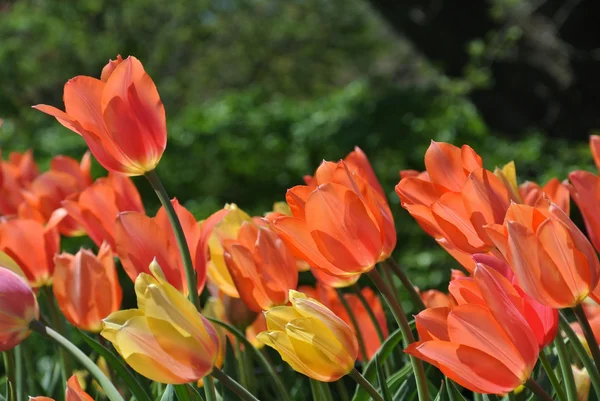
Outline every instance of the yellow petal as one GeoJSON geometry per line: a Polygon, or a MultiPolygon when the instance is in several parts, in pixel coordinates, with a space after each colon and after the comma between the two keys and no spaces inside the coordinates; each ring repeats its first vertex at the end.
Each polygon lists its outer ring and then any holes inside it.
{"type": "Polygon", "coordinates": [[[21,277],[27,281],[28,281],[27,278],[24,273],[20,267],[9,255],[4,252],[0,252],[0,266],[4,267],[9,270],[10,270],[21,277]]]}
{"type": "Polygon", "coordinates": [[[273,205],[273,211],[279,213],[290,216],[292,215],[291,210],[289,206],[286,202],[275,202],[273,205]]]}
{"type": "Polygon", "coordinates": [[[127,310],[118,311],[113,313],[103,320],[102,329],[100,335],[112,343],[118,351],[116,340],[116,335],[121,328],[125,325],[127,321],[135,317],[143,316],[143,312],[138,309],[131,309],[127,310]]]}
{"type": "Polygon", "coordinates": [[[285,331],[285,327],[287,323],[291,322],[292,320],[300,318],[302,316],[296,312],[294,308],[290,306],[279,306],[268,309],[270,310],[264,312],[267,323],[267,329],[270,331],[285,331]]]}

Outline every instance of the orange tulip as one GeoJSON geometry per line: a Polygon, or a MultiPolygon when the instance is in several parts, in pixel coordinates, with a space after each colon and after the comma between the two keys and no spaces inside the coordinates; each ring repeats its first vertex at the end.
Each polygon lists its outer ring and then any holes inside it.
{"type": "Polygon", "coordinates": [[[571,196],[577,205],[583,217],[586,227],[587,233],[596,250],[600,250],[600,217],[597,212],[598,207],[600,204],[600,176],[593,174],[588,171],[573,171],[569,175],[571,196]]]}
{"type": "Polygon", "coordinates": [[[103,71],[102,80],[86,76],[78,76],[68,81],[64,87],[64,100],[66,112],[47,105],[38,105],[33,107],[54,117],[63,125],[83,137],[91,151],[102,166],[108,170],[130,176],[141,175],[153,170],[159,162],[166,146],[167,136],[165,111],[154,82],[145,71],[140,61],[131,56],[121,62],[112,62],[103,71]]]}
{"type": "Polygon", "coordinates": [[[569,189],[567,185],[561,182],[556,178],[552,178],[542,187],[533,182],[527,181],[519,186],[519,192],[524,204],[534,206],[540,198],[544,194],[554,203],[562,209],[568,216],[570,212],[570,204],[569,189]]]}
{"type": "Polygon", "coordinates": [[[104,242],[96,257],[90,250],[82,249],[75,255],[64,253],[54,256],[55,266],[53,289],[59,308],[72,325],[80,329],[98,333],[102,328],[102,320],[112,313],[118,310],[121,304],[122,292],[118,279],[112,253],[108,244],[104,242]]]}
{"type": "Polygon", "coordinates": [[[450,294],[446,294],[440,291],[436,290],[426,290],[428,291],[421,292],[420,295],[426,308],[433,308],[446,307],[450,308],[454,306],[455,302],[453,298],[450,294]]]}
{"type": "Polygon", "coordinates": [[[19,206],[23,200],[22,189],[27,188],[39,173],[38,168],[33,159],[32,151],[29,150],[23,153],[11,152],[7,161],[0,160],[0,215],[11,215],[16,214],[19,206]]]}
{"type": "MultiPolygon", "coordinates": [[[[74,196],[87,187],[91,185],[92,181],[90,173],[91,165],[90,154],[86,153],[80,163],[73,159],[65,156],[58,156],[52,159],[50,170],[37,177],[31,184],[29,188],[23,191],[24,200],[19,207],[19,217],[36,219],[44,224],[56,217],[57,213],[64,213],[56,209],[61,209],[61,202],[74,196]]],[[[63,235],[70,236],[84,235],[84,232],[79,224],[71,217],[65,213],[59,216],[58,229],[63,235]]]]}
{"type": "Polygon", "coordinates": [[[30,332],[29,326],[32,321],[39,319],[39,309],[36,297],[32,290],[19,266],[4,253],[0,253],[0,299],[3,299],[0,303],[0,352],[9,350],[16,346],[29,336],[30,332]]]}
{"type": "Polygon", "coordinates": [[[240,296],[251,311],[260,312],[274,306],[286,304],[289,290],[297,288],[298,278],[298,272],[295,258],[277,234],[266,227],[260,227],[251,222],[243,222],[236,239],[225,240],[223,244],[225,251],[224,256],[226,264],[240,296]]]}
{"type": "MultiPolygon", "coordinates": [[[[72,375],[67,382],[67,386],[65,394],[65,401],[93,401],[94,399],[82,389],[78,379],[76,375],[72,375]]],[[[30,397],[29,400],[32,401],[55,401],[51,398],[40,396],[35,397],[30,397]]]]}
{"type": "Polygon", "coordinates": [[[507,279],[493,269],[478,264],[473,277],[480,289],[484,304],[472,303],[460,304],[451,310],[446,307],[425,310],[415,317],[420,340],[408,346],[405,352],[430,363],[439,368],[443,374],[462,386],[479,393],[505,394],[524,384],[529,377],[535,365],[539,352],[539,346],[534,332],[525,318],[523,307],[517,292],[507,279]]]}
{"type": "MultiPolygon", "coordinates": [[[[600,277],[600,265],[596,254],[591,244],[560,207],[552,203],[546,198],[542,198],[535,207],[524,205],[512,204],[509,208],[503,225],[494,224],[486,228],[488,233],[515,273],[519,287],[526,293],[542,304],[558,309],[578,305],[596,288],[600,277]]],[[[595,294],[596,299],[600,294],[595,294]]]]}
{"type": "Polygon", "coordinates": [[[61,202],[66,213],[78,223],[92,240],[99,246],[106,242],[116,251],[114,239],[115,220],[119,212],[130,211],[144,213],[144,208],[139,193],[130,178],[109,172],[109,177],[96,180],[93,185],[85,189],[78,196],[61,202]]]}
{"type": "MultiPolygon", "coordinates": [[[[148,273],[149,264],[155,259],[161,267],[169,283],[185,294],[187,290],[185,272],[173,230],[164,209],[162,206],[154,218],[149,217],[142,213],[136,212],[122,212],[117,215],[114,234],[117,253],[128,276],[134,281],[140,273],[148,273]]],[[[204,266],[204,261],[198,262],[198,258],[203,258],[203,253],[199,251],[200,235],[200,227],[192,214],[175,199],[171,201],[181,222],[198,277],[198,291],[202,290],[204,286],[206,275],[205,271],[197,266],[204,266]]]]}
{"type": "Polygon", "coordinates": [[[0,223],[0,251],[4,252],[10,256],[21,268],[33,288],[51,284],[54,270],[54,264],[53,260],[54,254],[58,252],[60,248],[60,236],[56,229],[45,227],[37,221],[26,219],[12,219],[0,223]]]}

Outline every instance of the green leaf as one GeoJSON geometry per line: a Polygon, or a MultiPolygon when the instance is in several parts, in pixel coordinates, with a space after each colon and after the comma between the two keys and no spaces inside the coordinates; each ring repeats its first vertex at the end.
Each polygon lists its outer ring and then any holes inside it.
{"type": "Polygon", "coordinates": [[[110,350],[105,347],[98,342],[78,329],[77,331],[85,342],[96,352],[105,359],[107,363],[125,383],[127,387],[138,401],[152,401],[150,397],[136,378],[122,360],[118,357],[110,350]]]}
{"type": "Polygon", "coordinates": [[[466,399],[456,387],[455,383],[450,380],[446,377],[445,379],[446,381],[446,385],[448,389],[449,401],[466,401],[466,399]]]}
{"type": "Polygon", "coordinates": [[[405,382],[413,372],[411,364],[407,364],[389,377],[387,381],[388,388],[394,393],[398,391],[403,382],[405,382]]]}
{"type": "MultiPolygon", "coordinates": [[[[385,340],[375,355],[374,358],[369,361],[365,367],[362,374],[371,384],[376,378],[376,367],[374,363],[375,358],[379,358],[379,360],[382,364],[390,356],[394,349],[402,339],[402,334],[399,328],[385,340]]],[[[356,390],[352,399],[352,401],[368,401],[370,397],[367,391],[360,386],[357,386],[356,390]]]]}
{"type": "Polygon", "coordinates": [[[188,388],[188,391],[190,394],[191,401],[204,401],[204,399],[198,390],[197,386],[194,385],[190,383],[191,384],[187,384],[188,388]]]}
{"type": "Polygon", "coordinates": [[[377,379],[379,383],[381,392],[384,399],[384,401],[392,401],[392,396],[389,389],[387,385],[387,380],[381,364],[379,361],[379,356],[375,354],[374,361],[376,367],[377,375],[377,379]]]}
{"type": "Polygon", "coordinates": [[[175,401],[175,390],[173,385],[169,384],[170,385],[167,385],[160,399],[160,401],[175,401]]]}
{"type": "Polygon", "coordinates": [[[180,401],[192,401],[191,398],[190,394],[186,385],[177,385],[173,386],[175,394],[177,395],[177,400],[180,401]]]}
{"type": "MultiPolygon", "coordinates": [[[[233,346],[228,337],[226,337],[226,345],[225,358],[223,368],[223,372],[229,376],[234,380],[239,382],[239,377],[241,376],[238,371],[238,364],[234,347],[233,346]]],[[[228,388],[221,383],[219,383],[219,391],[223,396],[223,401],[238,401],[239,397],[228,388]]]]}
{"type": "Polygon", "coordinates": [[[443,380],[441,383],[441,386],[434,401],[448,401],[448,395],[446,391],[446,388],[445,383],[443,380]]]}

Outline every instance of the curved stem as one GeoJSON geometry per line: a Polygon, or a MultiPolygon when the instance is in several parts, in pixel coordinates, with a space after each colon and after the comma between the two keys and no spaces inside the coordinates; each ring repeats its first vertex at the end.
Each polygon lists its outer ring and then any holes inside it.
{"type": "Polygon", "coordinates": [[[376,331],[381,344],[385,341],[385,337],[382,330],[378,320],[373,310],[357,284],[353,284],[352,288],[358,297],[368,314],[370,319],[376,330],[376,331]]]}
{"type": "Polygon", "coordinates": [[[351,309],[341,290],[337,289],[337,294],[339,299],[347,313],[355,330],[355,333],[358,341],[360,353],[361,353],[362,359],[365,363],[368,362],[369,358],[367,353],[366,348],[365,342],[357,320],[355,315],[351,309]]]}
{"type": "Polygon", "coordinates": [[[205,391],[206,400],[209,401],[217,401],[216,391],[214,383],[214,379],[210,376],[205,376],[203,379],[203,383],[205,391]]]}
{"type": "Polygon", "coordinates": [[[348,374],[361,386],[368,392],[375,401],[384,401],[383,397],[377,391],[368,380],[354,368],[348,374]]]}
{"type": "Polygon", "coordinates": [[[544,401],[554,401],[548,393],[546,393],[544,389],[536,382],[530,378],[526,381],[525,386],[531,390],[538,398],[539,400],[544,401]]]}
{"type": "Polygon", "coordinates": [[[161,182],[155,170],[146,173],[145,176],[149,181],[161,203],[164,208],[172,227],[182,259],[185,270],[186,279],[189,293],[188,296],[189,300],[198,308],[199,302],[196,272],[194,268],[189,249],[182,226],[171,202],[168,194],[161,182]]]}
{"type": "MultiPolygon", "coordinates": [[[[46,298],[52,324],[56,331],[62,335],[66,335],[65,326],[60,312],[57,307],[54,295],[51,288],[45,285],[42,290],[46,298]]],[[[70,376],[70,372],[72,372],[71,362],[69,357],[63,348],[59,348],[59,359],[63,383],[66,383],[70,376]]]]}
{"type": "Polygon", "coordinates": [[[562,336],[558,335],[554,341],[558,353],[564,384],[566,389],[566,393],[568,401],[578,401],[577,392],[570,360],[562,336]]]}
{"type": "Polygon", "coordinates": [[[580,304],[572,308],[578,320],[583,332],[592,356],[596,365],[597,369],[600,369],[600,349],[588,320],[581,304],[580,304]]]}
{"type": "Polygon", "coordinates": [[[589,373],[592,384],[594,387],[596,394],[600,394],[600,374],[597,368],[581,342],[577,334],[576,334],[563,314],[559,311],[560,321],[560,326],[562,330],[567,336],[576,353],[586,369],[589,373]]]}
{"type": "Polygon", "coordinates": [[[556,375],[554,370],[551,365],[543,349],[539,352],[539,359],[560,401],[567,401],[566,395],[556,375]]]}
{"type": "Polygon", "coordinates": [[[238,383],[226,374],[216,367],[213,367],[212,376],[218,380],[224,385],[226,386],[233,392],[240,397],[241,400],[246,401],[260,401],[250,393],[243,387],[238,383]]]}
{"type": "Polygon", "coordinates": [[[32,330],[49,337],[71,354],[74,357],[85,367],[101,386],[110,401],[124,401],[121,395],[111,382],[94,362],[83,352],[63,336],[49,327],[45,326],[40,321],[34,321],[29,325],[32,330]]]}
{"type": "Polygon", "coordinates": [[[383,263],[388,267],[389,267],[400,280],[408,292],[415,307],[418,311],[425,310],[425,305],[423,301],[410,280],[404,271],[397,263],[394,259],[390,257],[383,263]]]}
{"type": "MultiPolygon", "coordinates": [[[[375,268],[373,269],[367,274],[381,293],[392,311],[395,319],[396,320],[403,335],[403,340],[405,347],[414,342],[415,340],[405,314],[401,306],[395,298],[392,291],[375,268]]],[[[411,363],[415,376],[418,392],[419,401],[429,401],[427,383],[423,366],[420,360],[412,356],[410,356],[411,363]]]]}

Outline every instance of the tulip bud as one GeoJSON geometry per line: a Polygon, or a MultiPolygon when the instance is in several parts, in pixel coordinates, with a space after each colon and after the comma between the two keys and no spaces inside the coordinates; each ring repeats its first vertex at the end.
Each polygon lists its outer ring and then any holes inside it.
{"type": "Polygon", "coordinates": [[[293,306],[282,306],[272,308],[265,313],[268,330],[261,333],[257,337],[259,341],[275,349],[281,356],[293,369],[314,379],[325,382],[335,381],[347,374],[353,369],[358,353],[358,344],[355,334],[347,324],[330,310],[316,300],[309,298],[304,294],[290,289],[289,298],[293,306]]]}
{"type": "Polygon", "coordinates": [[[574,376],[577,393],[577,397],[578,401],[588,401],[591,384],[591,380],[589,374],[585,368],[579,369],[577,366],[573,365],[572,368],[574,376]]]}

